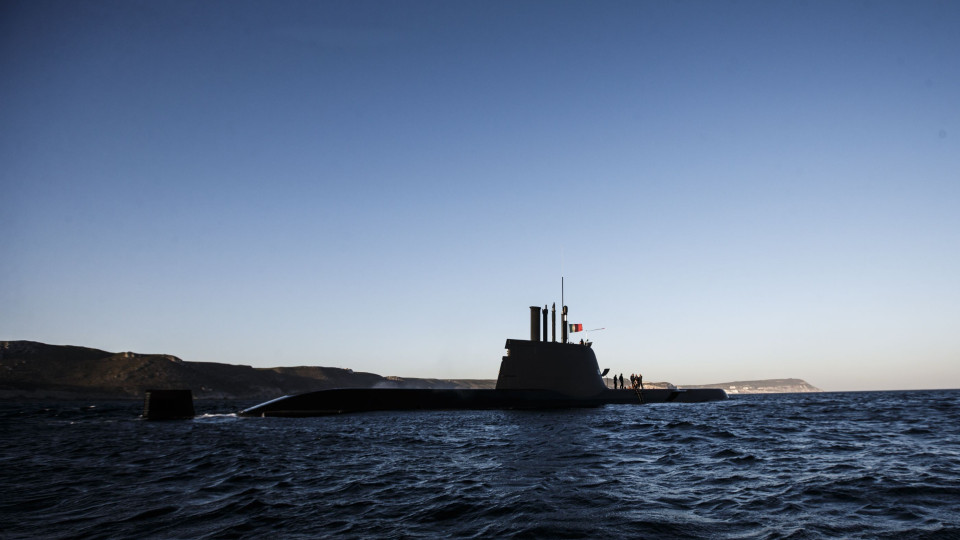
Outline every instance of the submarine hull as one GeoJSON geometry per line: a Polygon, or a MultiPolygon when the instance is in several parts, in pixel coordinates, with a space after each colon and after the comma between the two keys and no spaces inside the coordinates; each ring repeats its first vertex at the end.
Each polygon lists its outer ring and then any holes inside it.
{"type": "Polygon", "coordinates": [[[639,394],[633,390],[607,390],[590,397],[572,397],[556,391],[533,389],[396,389],[343,388],[311,392],[283,397],[241,411],[238,415],[249,417],[308,417],[360,412],[414,410],[556,409],[598,407],[610,404],[683,403],[714,401],[728,398],[723,389],[705,389],[645,390],[639,394]]]}
{"type": "MultiPolygon", "coordinates": [[[[609,404],[690,403],[728,399],[723,389],[612,390],[606,387],[591,343],[583,341],[579,344],[567,343],[565,332],[561,342],[547,342],[545,332],[541,340],[539,324],[541,312],[545,318],[546,307],[531,306],[531,340],[507,339],[495,389],[420,389],[344,388],[323,390],[282,397],[242,411],[239,416],[261,416],[304,417],[370,411],[504,409],[548,409],[597,407],[609,404]]],[[[565,330],[567,308],[563,305],[564,325],[565,330]]]]}

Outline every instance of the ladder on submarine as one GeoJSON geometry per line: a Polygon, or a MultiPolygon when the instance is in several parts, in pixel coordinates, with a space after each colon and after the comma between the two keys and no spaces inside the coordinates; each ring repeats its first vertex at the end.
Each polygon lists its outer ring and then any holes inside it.
{"type": "Polygon", "coordinates": [[[641,403],[645,403],[643,392],[642,379],[632,379],[632,386],[638,397],[641,403]]]}

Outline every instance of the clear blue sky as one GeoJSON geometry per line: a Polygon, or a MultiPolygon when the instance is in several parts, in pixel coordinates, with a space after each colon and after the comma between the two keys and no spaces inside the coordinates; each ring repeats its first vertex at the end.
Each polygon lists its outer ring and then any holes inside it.
{"type": "Polygon", "coordinates": [[[178,355],[186,360],[270,366],[327,365],[398,376],[496,378],[505,338],[528,335],[528,306],[559,302],[562,271],[572,321],[607,330],[591,333],[601,366],[683,384],[797,376],[827,390],[960,388],[960,2],[749,1],[511,2],[240,2],[34,1],[0,3],[0,338],[178,355]]]}

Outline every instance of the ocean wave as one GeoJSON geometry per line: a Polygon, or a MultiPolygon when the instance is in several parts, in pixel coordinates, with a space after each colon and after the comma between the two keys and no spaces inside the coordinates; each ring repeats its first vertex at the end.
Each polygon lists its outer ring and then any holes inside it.
{"type": "Polygon", "coordinates": [[[615,536],[795,538],[820,537],[951,537],[960,522],[960,428],[956,420],[960,391],[812,395],[738,396],[723,404],[669,406],[617,406],[575,411],[441,411],[350,415],[304,419],[245,419],[224,408],[201,410],[193,421],[147,422],[138,420],[140,403],[17,405],[0,405],[0,490],[0,526],[5,538],[66,537],[291,537],[342,536],[578,537],[615,536]]]}

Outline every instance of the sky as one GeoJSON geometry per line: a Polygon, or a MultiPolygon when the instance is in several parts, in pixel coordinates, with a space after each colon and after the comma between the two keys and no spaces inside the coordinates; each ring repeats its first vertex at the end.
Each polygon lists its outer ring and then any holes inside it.
{"type": "Polygon", "coordinates": [[[30,340],[262,367],[316,364],[407,377],[496,379],[506,338],[529,338],[529,306],[561,303],[561,276],[571,321],[586,326],[601,367],[675,385],[795,377],[829,391],[960,387],[960,2],[948,1],[411,1],[6,1],[0,11],[0,340],[30,340]]]}

